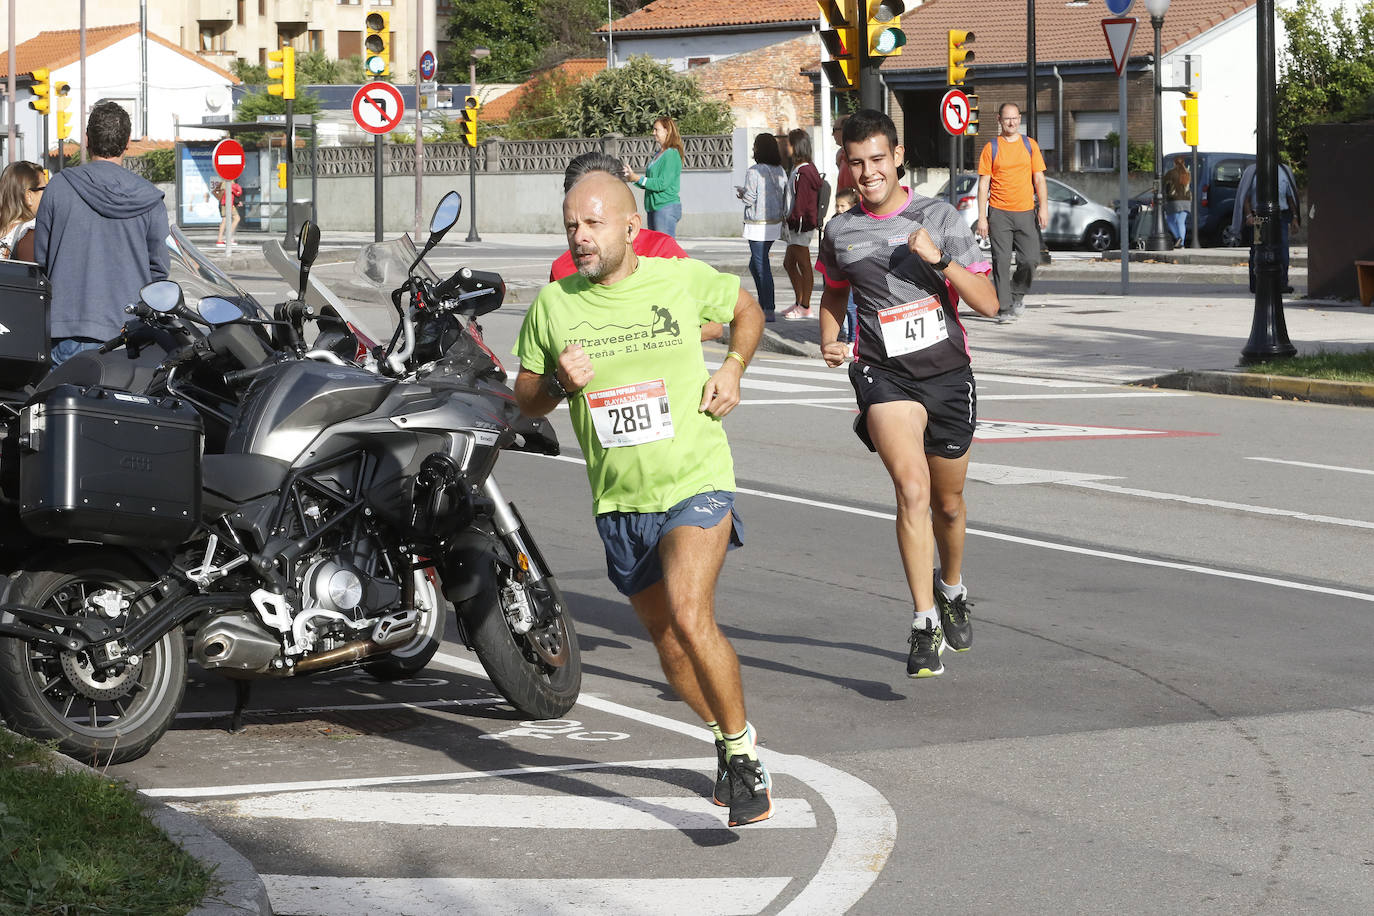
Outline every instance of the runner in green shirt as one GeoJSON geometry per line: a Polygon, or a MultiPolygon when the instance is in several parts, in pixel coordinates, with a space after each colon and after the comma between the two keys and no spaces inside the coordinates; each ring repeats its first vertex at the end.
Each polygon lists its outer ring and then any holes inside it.
{"type": "Polygon", "coordinates": [[[731,827],[771,817],[771,781],[756,752],[753,727],[747,721],[737,655],[715,621],[714,592],[727,549],[742,544],[731,456],[721,420],[740,402],[739,381],[761,337],[764,316],[756,300],[741,288],[737,276],[721,274],[697,260],[641,258],[630,247],[641,226],[632,193],[612,175],[593,171],[574,184],[563,201],[564,224],[577,273],[544,288],[529,309],[515,348],[522,365],[514,387],[520,408],[530,416],[546,416],[566,396],[575,433],[586,459],[598,530],[605,546],[609,578],[631,603],[654,642],[670,686],[713,729],[719,758],[713,800],[730,808],[731,827]],[[705,320],[730,321],[732,349],[715,373],[707,370],[696,330],[705,320]]]}

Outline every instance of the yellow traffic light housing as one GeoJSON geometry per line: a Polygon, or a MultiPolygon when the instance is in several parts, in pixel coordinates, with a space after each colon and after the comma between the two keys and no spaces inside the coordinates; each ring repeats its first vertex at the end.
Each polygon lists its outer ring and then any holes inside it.
{"type": "Polygon", "coordinates": [[[45,68],[36,68],[31,72],[32,82],[29,88],[34,96],[28,103],[30,108],[44,115],[48,114],[51,94],[50,71],[45,68]]]}
{"type": "Polygon", "coordinates": [[[820,37],[829,59],[821,63],[833,91],[849,91],[858,88],[859,82],[858,0],[816,0],[830,27],[820,33],[820,37]]]}
{"type": "Polygon", "coordinates": [[[954,86],[963,85],[970,69],[965,65],[974,61],[976,54],[965,46],[974,41],[976,37],[972,31],[949,29],[948,34],[948,58],[947,73],[948,85],[954,86]]]}
{"type": "Polygon", "coordinates": [[[1181,135],[1184,143],[1192,148],[1199,145],[1198,93],[1189,93],[1187,97],[1181,100],[1181,105],[1184,113],[1180,118],[1183,128],[1181,135]]]}
{"type": "Polygon", "coordinates": [[[282,162],[277,164],[277,187],[283,189],[287,188],[287,163],[282,162]]]}
{"type": "Polygon", "coordinates": [[[391,53],[391,36],[389,24],[390,12],[375,10],[366,14],[365,21],[366,36],[364,40],[364,69],[371,77],[382,77],[390,75],[391,53]]]}
{"type": "Polygon", "coordinates": [[[979,96],[970,92],[966,92],[966,96],[969,104],[969,112],[968,121],[965,129],[964,134],[970,136],[976,136],[978,132],[979,118],[979,96]]]}
{"type": "Polygon", "coordinates": [[[275,51],[269,52],[267,56],[269,61],[276,62],[277,66],[269,67],[267,72],[269,79],[281,81],[269,84],[268,89],[269,94],[278,96],[290,100],[296,98],[294,48],[290,46],[284,46],[275,51]]]}
{"type": "Polygon", "coordinates": [[[865,0],[867,13],[866,18],[866,26],[868,46],[870,56],[889,56],[899,53],[907,41],[905,33],[900,27],[900,17],[906,6],[903,0],[865,0]]]}
{"type": "Polygon", "coordinates": [[[71,132],[71,101],[69,97],[70,87],[67,81],[57,81],[52,84],[53,92],[56,98],[56,140],[61,141],[67,139],[71,132]]]}
{"type": "Polygon", "coordinates": [[[474,95],[467,95],[465,99],[462,114],[462,127],[463,141],[469,148],[475,148],[478,143],[478,126],[479,114],[481,106],[478,97],[474,95]]]}

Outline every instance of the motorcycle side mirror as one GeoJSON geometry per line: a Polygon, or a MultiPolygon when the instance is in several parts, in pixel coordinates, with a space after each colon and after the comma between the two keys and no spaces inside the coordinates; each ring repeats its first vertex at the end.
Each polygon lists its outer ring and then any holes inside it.
{"type": "Polygon", "coordinates": [[[158,280],[145,285],[140,291],[140,300],[155,311],[166,314],[176,312],[184,303],[183,291],[177,282],[169,280],[158,280]]]}
{"type": "Polygon", "coordinates": [[[198,308],[201,318],[211,325],[218,325],[230,323],[244,318],[244,314],[239,305],[228,299],[222,297],[212,296],[201,299],[198,308]]]}
{"type": "Polygon", "coordinates": [[[408,275],[457,222],[462,208],[461,195],[455,191],[450,191],[444,196],[436,207],[430,223],[430,235],[423,249],[407,270],[408,275]]]}
{"type": "Polygon", "coordinates": [[[318,226],[308,219],[302,224],[298,238],[297,251],[297,257],[300,267],[298,298],[303,298],[306,290],[310,269],[318,255],[320,239],[320,231],[318,226]]]}

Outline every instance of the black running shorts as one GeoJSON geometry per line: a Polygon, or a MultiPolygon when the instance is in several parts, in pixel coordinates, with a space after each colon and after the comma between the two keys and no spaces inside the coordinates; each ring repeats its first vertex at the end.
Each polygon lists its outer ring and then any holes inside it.
{"type": "Polygon", "coordinates": [[[939,375],[919,380],[865,363],[853,362],[848,369],[860,412],[854,423],[855,433],[871,451],[876,451],[867,430],[867,412],[871,405],[895,401],[916,401],[924,407],[928,415],[924,441],[925,452],[929,455],[957,459],[967,452],[971,444],[976,424],[976,389],[971,367],[964,366],[939,375]]]}

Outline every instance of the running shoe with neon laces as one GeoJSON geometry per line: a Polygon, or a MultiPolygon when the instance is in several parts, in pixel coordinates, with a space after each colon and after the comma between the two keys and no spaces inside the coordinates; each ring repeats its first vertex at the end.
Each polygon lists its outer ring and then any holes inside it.
{"type": "Polygon", "coordinates": [[[969,609],[970,605],[965,592],[952,599],[945,596],[937,585],[935,596],[941,623],[941,628],[945,636],[949,648],[957,652],[963,652],[969,650],[972,644],[972,629],[969,609]]]}
{"type": "Polygon", "coordinates": [[[920,629],[913,627],[909,639],[911,647],[907,663],[907,672],[909,678],[922,678],[938,676],[945,672],[940,656],[946,647],[946,641],[941,627],[935,626],[928,622],[926,627],[920,629]]]}
{"type": "MultiPolygon", "coordinates": [[[[729,771],[726,743],[722,740],[716,740],[715,744],[717,756],[717,767],[712,800],[715,805],[723,807],[729,807],[734,799],[729,771]]],[[[746,724],[750,746],[755,746],[757,742],[756,730],[751,722],[746,724]]]]}
{"type": "Polygon", "coordinates": [[[731,786],[731,799],[728,825],[732,827],[750,824],[771,818],[773,811],[771,800],[771,779],[762,762],[742,754],[729,758],[727,767],[731,786]]]}

